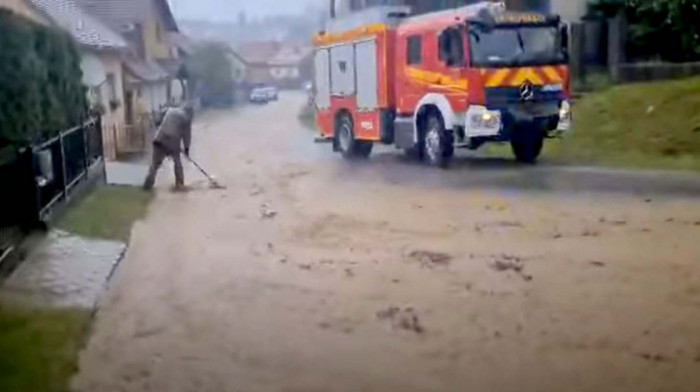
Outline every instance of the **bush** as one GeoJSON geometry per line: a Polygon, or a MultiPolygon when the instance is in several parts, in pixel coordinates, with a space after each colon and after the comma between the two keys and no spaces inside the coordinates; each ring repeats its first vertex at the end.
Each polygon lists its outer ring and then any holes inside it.
{"type": "Polygon", "coordinates": [[[80,66],[80,56],[71,38],[63,32],[33,23],[6,10],[0,10],[0,80],[0,147],[11,145],[25,145],[54,135],[58,132],[80,123],[85,119],[87,108],[86,90],[82,83],[82,72],[80,66]]]}

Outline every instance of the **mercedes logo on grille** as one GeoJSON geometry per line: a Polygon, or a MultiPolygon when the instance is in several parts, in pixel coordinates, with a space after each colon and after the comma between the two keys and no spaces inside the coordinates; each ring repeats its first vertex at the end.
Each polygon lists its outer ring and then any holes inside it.
{"type": "Polygon", "coordinates": [[[524,101],[529,101],[533,99],[534,97],[534,87],[530,81],[526,81],[520,86],[519,91],[520,99],[524,101]]]}

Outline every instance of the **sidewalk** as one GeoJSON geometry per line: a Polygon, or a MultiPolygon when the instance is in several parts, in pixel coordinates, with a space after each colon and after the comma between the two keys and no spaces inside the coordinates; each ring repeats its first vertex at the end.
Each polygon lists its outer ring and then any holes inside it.
{"type": "Polygon", "coordinates": [[[131,162],[123,162],[111,161],[106,163],[106,169],[107,183],[110,185],[125,186],[141,186],[148,171],[148,165],[144,159],[143,161],[131,162]]]}
{"type": "Polygon", "coordinates": [[[92,310],[106,286],[109,276],[126,249],[126,244],[121,242],[82,238],[61,230],[52,230],[47,234],[36,234],[33,240],[37,247],[29,252],[27,257],[7,279],[0,290],[0,298],[21,304],[25,304],[42,307],[77,308],[92,310]]]}

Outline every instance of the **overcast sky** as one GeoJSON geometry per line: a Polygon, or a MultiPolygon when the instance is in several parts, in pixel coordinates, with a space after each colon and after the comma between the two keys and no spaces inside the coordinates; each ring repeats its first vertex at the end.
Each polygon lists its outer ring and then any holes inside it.
{"type": "Polygon", "coordinates": [[[228,20],[237,20],[238,16],[241,11],[245,11],[249,17],[260,16],[268,14],[302,13],[305,7],[309,3],[321,3],[328,0],[170,0],[175,16],[180,19],[208,19],[217,21],[228,20]]]}

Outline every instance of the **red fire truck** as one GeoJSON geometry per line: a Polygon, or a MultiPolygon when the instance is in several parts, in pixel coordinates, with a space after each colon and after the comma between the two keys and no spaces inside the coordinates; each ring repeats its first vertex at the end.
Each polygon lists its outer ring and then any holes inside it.
{"type": "Polygon", "coordinates": [[[332,142],[335,150],[348,158],[369,156],[375,143],[394,145],[437,166],[446,167],[457,148],[476,149],[488,142],[510,142],[517,160],[534,163],[542,151],[544,139],[556,136],[569,129],[570,120],[567,31],[557,15],[508,12],[502,3],[484,2],[449,10],[414,16],[402,7],[377,7],[356,14],[344,21],[332,20],[328,29],[315,37],[315,101],[320,140],[332,142]]]}

